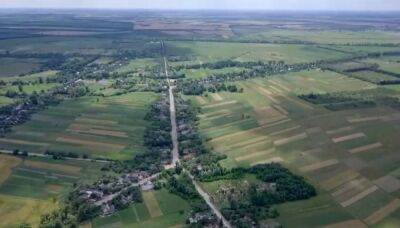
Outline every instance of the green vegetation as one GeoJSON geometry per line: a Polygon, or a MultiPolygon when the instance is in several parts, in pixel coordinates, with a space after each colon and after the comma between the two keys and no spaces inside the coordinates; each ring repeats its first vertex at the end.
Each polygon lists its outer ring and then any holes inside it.
{"type": "Polygon", "coordinates": [[[398,227],[400,179],[398,147],[400,98],[400,46],[396,14],[382,13],[377,17],[367,13],[300,13],[292,12],[275,14],[207,12],[199,14],[192,12],[168,13],[168,20],[159,12],[92,12],[71,10],[58,13],[0,12],[0,134],[0,196],[0,227],[96,227],[214,227],[222,225],[195,188],[192,177],[210,196],[210,200],[235,227],[323,227],[331,225],[345,227],[398,227]],[[180,165],[171,166],[171,128],[168,91],[170,85],[176,85],[175,97],[180,165]],[[165,69],[169,74],[170,81],[166,80],[165,69]]]}

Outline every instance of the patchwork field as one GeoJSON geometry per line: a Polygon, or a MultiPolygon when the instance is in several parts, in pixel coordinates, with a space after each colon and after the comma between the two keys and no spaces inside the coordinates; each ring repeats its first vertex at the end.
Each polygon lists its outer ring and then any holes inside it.
{"type": "MultiPolygon", "coordinates": [[[[63,213],[85,215],[93,211],[80,210],[91,204],[97,205],[121,193],[124,196],[103,206],[101,214],[132,201],[119,186],[140,171],[140,176],[159,172],[169,162],[169,133],[163,128],[169,124],[164,96],[157,110],[151,110],[153,126],[145,117],[150,107],[175,82],[179,148],[183,166],[199,179],[199,183],[228,219],[250,225],[262,216],[272,218],[260,222],[263,227],[274,227],[276,221],[284,227],[355,227],[400,228],[400,23],[397,13],[325,12],[63,10],[0,10],[0,228],[19,228],[23,222],[38,228],[41,215],[66,206],[64,199],[84,207],[63,213]],[[214,164],[217,158],[207,153],[197,157],[205,148],[197,143],[199,133],[208,152],[227,155],[219,162],[223,168],[246,168],[265,163],[279,163],[317,188],[318,195],[308,200],[293,201],[315,195],[313,188],[282,170],[276,171],[282,178],[265,180],[266,170],[240,169],[222,177],[222,180],[207,182],[225,171],[214,164]],[[63,98],[58,106],[51,106],[47,95],[30,96],[36,92],[63,98]],[[65,197],[73,188],[81,193],[91,190],[96,196],[65,197]],[[193,111],[181,98],[190,100],[200,110],[198,122],[193,111]],[[231,63],[228,60],[246,63],[245,66],[210,69],[241,64],[231,63]],[[171,78],[168,84],[163,77],[167,67],[171,78]],[[267,208],[260,208],[273,202],[287,202],[267,208]],[[144,147],[144,132],[151,133],[144,147]],[[276,188],[291,188],[293,195],[276,188]],[[44,107],[30,116],[29,111],[44,107]],[[231,217],[247,211],[238,219],[231,217]],[[261,77],[260,71],[272,76],[261,77]],[[210,93],[213,89],[226,92],[210,93]],[[203,94],[195,97],[183,94],[203,94]],[[244,196],[254,197],[242,201],[244,196]],[[93,200],[79,201],[85,197],[93,200]],[[57,91],[51,89],[62,85],[57,91]],[[153,91],[153,92],[132,92],[132,91],[153,91]]],[[[134,191],[132,200],[135,202],[108,216],[100,216],[78,225],[87,228],[127,227],[169,228],[186,227],[188,221],[203,220],[193,227],[204,227],[203,221],[211,217],[202,209],[196,208],[198,202],[181,198],[180,193],[194,196],[192,190],[183,175],[175,180],[170,179],[174,174],[166,171],[155,184],[170,184],[160,190],[141,191],[143,202],[137,204],[134,191]]]]}
{"type": "MultiPolygon", "coordinates": [[[[226,167],[247,167],[262,163],[279,162],[293,171],[307,178],[318,189],[318,196],[310,200],[283,204],[277,207],[280,214],[278,221],[286,227],[294,227],[300,223],[307,227],[334,226],[343,227],[343,223],[362,227],[390,223],[399,211],[398,200],[400,192],[400,178],[390,173],[396,170],[400,157],[396,152],[399,142],[395,139],[400,132],[399,125],[398,111],[385,107],[349,110],[332,112],[305,102],[294,95],[304,93],[322,93],[360,90],[377,87],[376,85],[332,72],[307,71],[275,77],[270,79],[259,79],[236,83],[245,90],[240,94],[221,93],[200,97],[188,97],[201,108],[199,130],[206,139],[206,143],[214,152],[226,154],[228,158],[219,162],[226,167]]],[[[212,195],[218,189],[213,183],[204,185],[212,195]]],[[[225,186],[219,182],[218,186],[225,186]]]]}
{"type": "Polygon", "coordinates": [[[185,214],[188,213],[189,207],[188,203],[181,198],[168,192],[167,190],[163,189],[164,190],[142,192],[144,202],[134,204],[128,208],[121,211],[111,216],[99,218],[92,222],[92,227],[152,227],[156,228],[171,227],[177,227],[184,226],[185,222],[185,214]]]}
{"type": "Polygon", "coordinates": [[[0,168],[1,172],[0,181],[0,217],[2,222],[0,227],[13,227],[23,222],[29,223],[35,226],[39,223],[40,216],[57,208],[61,197],[69,191],[75,182],[89,183],[98,178],[102,173],[100,172],[101,164],[79,161],[58,161],[50,159],[38,158],[32,158],[26,159],[5,155],[0,155],[0,168]]]}
{"type": "Polygon", "coordinates": [[[0,139],[2,149],[12,150],[14,149],[27,150],[31,152],[42,153],[47,151],[66,152],[74,152],[80,154],[85,154],[94,157],[100,157],[118,159],[128,159],[134,154],[143,152],[142,136],[147,123],[144,118],[147,112],[147,108],[158,96],[152,93],[132,93],[126,95],[116,96],[105,98],[98,98],[88,97],[75,100],[67,101],[55,107],[52,107],[33,116],[31,121],[15,128],[12,133],[5,138],[0,139]]]}

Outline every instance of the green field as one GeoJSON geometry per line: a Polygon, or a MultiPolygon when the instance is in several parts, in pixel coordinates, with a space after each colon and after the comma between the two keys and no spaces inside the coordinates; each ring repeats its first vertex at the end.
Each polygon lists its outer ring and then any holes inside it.
{"type": "Polygon", "coordinates": [[[142,136],[147,123],[144,119],[148,107],[158,96],[152,93],[132,93],[130,94],[105,98],[88,97],[67,101],[55,107],[52,107],[37,114],[32,117],[32,121],[17,127],[5,139],[1,139],[1,147],[5,149],[14,149],[27,150],[33,152],[44,153],[46,150],[53,151],[75,152],[79,154],[86,154],[95,157],[103,157],[117,159],[129,159],[134,154],[140,153],[144,151],[142,136]]]}
{"type": "Polygon", "coordinates": [[[375,59],[369,59],[365,60],[365,62],[378,64],[380,69],[390,72],[400,74],[400,58],[392,57],[381,57],[383,58],[375,59]]]}
{"type": "Polygon", "coordinates": [[[0,179],[0,217],[2,222],[1,227],[15,227],[22,222],[26,222],[36,226],[42,214],[50,212],[58,207],[62,198],[72,187],[75,182],[89,183],[96,179],[103,174],[100,173],[101,164],[81,161],[57,161],[52,159],[36,158],[22,159],[4,155],[0,155],[0,168],[2,172],[0,179]]]}
{"type": "Polygon", "coordinates": [[[43,78],[41,79],[45,80],[48,78],[51,78],[55,76],[57,72],[58,71],[45,71],[43,72],[37,73],[29,75],[25,75],[22,77],[18,77],[18,76],[3,78],[2,80],[6,82],[22,81],[27,82],[33,82],[39,80],[39,78],[43,78]]]}
{"type": "Polygon", "coordinates": [[[204,42],[181,42],[176,41],[172,42],[168,42],[168,53],[173,54],[189,55],[195,58],[198,63],[211,62],[226,59],[230,59],[240,61],[262,61],[266,62],[271,61],[284,61],[288,64],[309,62],[322,59],[338,59],[346,56],[346,54],[340,52],[323,49],[315,46],[305,45],[291,45],[269,44],[243,43],[204,42]]]}
{"type": "Polygon", "coordinates": [[[155,228],[170,227],[182,225],[186,222],[184,220],[186,212],[188,212],[189,206],[187,202],[179,197],[168,192],[167,190],[163,189],[152,193],[157,201],[158,205],[161,210],[161,215],[155,217],[151,217],[151,213],[146,205],[146,202],[142,203],[138,203],[134,204],[128,208],[121,211],[111,216],[102,218],[95,219],[92,223],[92,227],[153,227],[155,228]]]}
{"type": "MultiPolygon", "coordinates": [[[[225,167],[246,167],[261,163],[280,162],[294,172],[306,177],[318,190],[318,196],[309,200],[283,204],[278,206],[279,215],[278,222],[287,227],[294,227],[300,223],[307,227],[317,227],[352,220],[372,225],[393,221],[391,210],[378,219],[373,218],[379,209],[398,204],[396,200],[400,190],[389,191],[391,184],[381,177],[394,177],[389,174],[397,168],[398,156],[393,148],[400,146],[395,138],[400,129],[394,126],[398,121],[398,112],[386,107],[378,107],[365,110],[347,110],[339,112],[331,112],[298,99],[295,95],[305,93],[324,93],[344,91],[354,91],[377,87],[376,85],[327,71],[307,71],[275,77],[270,79],[259,79],[236,83],[245,90],[242,94],[218,93],[222,99],[215,99],[215,95],[204,97],[189,97],[202,109],[199,128],[201,133],[207,140],[206,145],[215,152],[226,154],[228,158],[219,163],[225,167]],[[352,189],[353,183],[360,182],[359,187],[352,189]],[[380,120],[376,116],[387,119],[385,123],[380,120]]],[[[205,183],[205,188],[213,195],[222,186],[230,186],[229,181],[205,183]]],[[[400,178],[392,181],[400,183],[400,178]]]]}
{"type": "Polygon", "coordinates": [[[374,44],[379,43],[399,43],[398,38],[400,34],[398,32],[388,31],[348,31],[326,30],[315,31],[305,30],[298,31],[289,29],[271,30],[273,29],[269,30],[241,36],[241,39],[260,40],[276,41],[289,40],[297,40],[310,42],[322,44],[361,44],[370,43],[374,44]]]}
{"type": "Polygon", "coordinates": [[[381,73],[372,71],[357,71],[359,72],[354,72],[350,74],[352,76],[359,79],[370,82],[374,83],[378,83],[382,81],[395,81],[399,79],[399,78],[386,74],[381,73]]]}
{"type": "Polygon", "coordinates": [[[233,67],[227,67],[229,68],[217,69],[208,69],[204,68],[198,69],[190,69],[182,70],[181,73],[184,73],[187,79],[188,78],[197,79],[206,77],[214,75],[230,73],[237,73],[242,72],[247,70],[245,68],[233,67]]]}
{"type": "Polygon", "coordinates": [[[154,59],[136,59],[135,60],[131,60],[128,64],[121,67],[116,70],[116,72],[121,73],[133,72],[135,71],[149,69],[156,66],[157,64],[154,59]]]}
{"type": "Polygon", "coordinates": [[[64,207],[69,215],[77,216],[92,213],[81,209],[110,196],[114,198],[106,204],[126,208],[109,215],[78,222],[80,227],[94,228],[135,227],[155,228],[206,227],[202,224],[191,226],[186,222],[199,215],[209,216],[207,210],[196,208],[200,203],[189,181],[170,165],[170,131],[168,87],[175,85],[180,159],[184,169],[199,178],[198,182],[210,196],[211,201],[232,221],[243,221],[250,226],[253,219],[268,228],[275,221],[285,227],[359,227],[388,228],[400,227],[400,84],[400,22],[397,13],[351,12],[277,12],[173,11],[43,10],[0,10],[0,183],[0,228],[19,228],[22,222],[39,228],[40,216],[64,207]],[[296,174],[315,187],[317,195],[307,200],[288,202],[280,189],[274,189],[282,180],[298,193],[305,181],[294,182],[290,173],[296,174]],[[291,172],[276,171],[284,176],[268,181],[246,168],[269,163],[279,163],[291,172]],[[154,181],[157,190],[141,191],[142,203],[131,184],[136,182],[135,175],[150,176],[161,171],[161,175],[154,181]],[[252,211],[254,218],[248,214],[237,220],[230,216],[241,209],[252,211]],[[100,198],[89,198],[88,190],[100,191],[100,198]],[[60,98],[61,102],[53,106],[50,97],[60,98]],[[71,203],[82,207],[71,213],[71,203]],[[286,202],[261,208],[259,204],[268,205],[272,202],[286,202]],[[168,70],[171,81],[166,81],[164,70],[168,70]],[[66,197],[75,189],[78,197],[66,197]],[[181,98],[199,108],[199,113],[181,98]],[[19,156],[5,155],[17,151],[19,156]]]}
{"type": "Polygon", "coordinates": [[[10,77],[13,76],[17,76],[21,74],[25,74],[30,73],[30,72],[39,70],[41,65],[41,61],[37,59],[26,59],[6,58],[0,58],[0,78],[10,77]]]}

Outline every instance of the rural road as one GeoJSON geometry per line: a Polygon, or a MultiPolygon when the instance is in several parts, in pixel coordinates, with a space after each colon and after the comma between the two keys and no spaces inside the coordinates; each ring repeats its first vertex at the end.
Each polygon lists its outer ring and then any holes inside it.
{"type": "Polygon", "coordinates": [[[172,162],[171,167],[175,167],[178,162],[179,164],[179,154],[178,139],[177,130],[176,115],[175,100],[173,90],[174,92],[175,87],[169,78],[168,68],[167,61],[165,55],[165,50],[164,43],[165,42],[161,41],[161,47],[163,56],[164,64],[165,76],[166,76],[169,88],[170,113],[171,125],[171,134],[173,146],[172,153],[172,162]]]}
{"type": "Polygon", "coordinates": [[[155,179],[161,175],[161,173],[157,173],[153,175],[138,182],[139,183],[134,183],[129,186],[122,189],[116,193],[112,194],[109,195],[105,197],[102,200],[95,202],[96,207],[97,206],[99,206],[112,200],[119,195],[122,191],[131,187],[138,187],[146,183],[151,180],[155,179]]]}
{"type": "MultiPolygon", "coordinates": [[[[178,137],[176,119],[176,112],[174,95],[173,91],[175,87],[169,78],[167,60],[165,56],[165,46],[164,41],[161,41],[161,46],[164,63],[165,75],[167,79],[169,88],[170,109],[171,127],[172,125],[171,135],[173,144],[172,157],[172,165],[175,167],[176,164],[180,162],[179,158],[178,141],[178,137]]],[[[219,210],[217,206],[212,202],[210,197],[207,192],[203,190],[199,184],[195,179],[193,175],[191,175],[188,171],[184,169],[184,172],[186,172],[190,178],[200,196],[204,199],[207,204],[211,209],[216,216],[223,222],[223,226],[228,228],[232,227],[228,220],[225,219],[225,218],[219,210]]]]}

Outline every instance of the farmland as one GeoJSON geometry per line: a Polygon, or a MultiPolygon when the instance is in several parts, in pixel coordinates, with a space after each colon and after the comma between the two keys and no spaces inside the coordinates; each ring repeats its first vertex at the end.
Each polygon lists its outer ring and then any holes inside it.
{"type": "Polygon", "coordinates": [[[169,50],[168,53],[173,54],[181,54],[191,56],[198,62],[211,62],[224,59],[229,59],[241,61],[284,61],[288,63],[298,63],[315,61],[321,59],[336,59],[347,56],[340,52],[327,50],[320,48],[311,46],[295,45],[265,44],[229,43],[209,42],[170,42],[169,44],[172,50],[169,50]],[[185,50],[185,53],[174,53],[174,49],[179,50],[185,50]]]}
{"type": "Polygon", "coordinates": [[[221,12],[107,11],[66,10],[55,13],[0,13],[0,73],[0,227],[51,227],[56,223],[63,227],[78,225],[84,227],[214,227],[229,224],[233,227],[334,227],[398,227],[400,223],[400,157],[398,153],[400,129],[400,53],[398,16],[390,13],[373,16],[369,13],[345,14],[327,12],[323,14],[284,12],[277,14],[238,12],[234,14],[221,12]]]}
{"type": "MultiPolygon", "coordinates": [[[[398,189],[394,190],[390,186],[395,183],[383,186],[380,179],[385,182],[392,178],[389,173],[396,168],[397,160],[395,153],[391,148],[399,146],[394,139],[400,130],[392,125],[398,122],[398,113],[390,108],[380,107],[364,110],[355,110],[330,113],[330,112],[304,102],[293,95],[297,93],[324,93],[351,90],[362,90],[375,85],[327,72],[300,72],[269,80],[253,80],[245,83],[241,82],[237,84],[244,88],[244,93],[233,96],[223,93],[219,94],[222,100],[213,99],[214,96],[190,98],[202,108],[200,131],[207,140],[207,144],[213,151],[227,155],[227,159],[220,161],[224,167],[247,167],[260,163],[279,162],[301,174],[318,187],[319,197],[303,202],[290,203],[278,206],[281,215],[278,220],[286,226],[291,227],[300,222],[308,226],[320,226],[354,220],[363,221],[370,225],[392,219],[386,214],[375,221],[369,219],[375,212],[396,200],[398,189]],[[324,78],[325,76],[341,78],[324,78]],[[330,85],[325,88],[325,82],[330,85]]],[[[398,179],[392,179],[398,184],[398,179]]],[[[209,189],[215,193],[216,189],[209,189]]]]}
{"type": "Polygon", "coordinates": [[[144,203],[137,204],[119,212],[111,217],[101,218],[97,219],[92,223],[92,227],[126,226],[133,227],[141,227],[145,226],[154,227],[171,227],[183,225],[185,213],[188,213],[189,207],[188,203],[184,200],[164,190],[159,191],[142,192],[145,196],[144,203]]]}
{"type": "Polygon", "coordinates": [[[66,152],[73,151],[77,153],[90,155],[94,157],[100,157],[118,159],[126,159],[138,152],[143,151],[142,137],[144,129],[147,124],[143,119],[146,113],[146,107],[158,96],[150,93],[138,93],[106,98],[85,98],[74,101],[67,102],[59,106],[44,111],[33,116],[31,121],[26,124],[20,126],[5,138],[1,139],[3,149],[14,150],[12,149],[27,150],[38,153],[44,153],[47,151],[53,151],[66,152]],[[122,116],[121,113],[127,113],[127,115],[122,116]]]}
{"type": "Polygon", "coordinates": [[[1,200],[0,207],[2,222],[2,226],[6,227],[15,226],[23,222],[35,225],[39,224],[40,216],[44,213],[57,209],[62,198],[73,185],[74,182],[81,181],[86,183],[97,178],[100,174],[100,165],[86,162],[58,162],[53,160],[37,158],[25,159],[15,158],[11,156],[1,155],[0,159],[1,163],[2,175],[0,185],[0,198],[1,200]]]}

